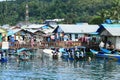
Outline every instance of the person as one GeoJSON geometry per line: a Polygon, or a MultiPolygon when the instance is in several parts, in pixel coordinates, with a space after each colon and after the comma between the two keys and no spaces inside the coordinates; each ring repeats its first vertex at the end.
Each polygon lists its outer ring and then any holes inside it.
{"type": "Polygon", "coordinates": [[[108,49],[114,49],[115,47],[114,46],[113,43],[111,41],[108,41],[106,45],[107,46],[106,48],[108,48],[108,49]],[[108,46],[107,45],[108,45],[108,46]]]}
{"type": "Polygon", "coordinates": [[[108,41],[106,44],[106,48],[109,49],[110,47],[110,45],[108,41]]]}
{"type": "Polygon", "coordinates": [[[31,41],[31,46],[33,49],[34,45],[34,38],[32,36],[31,41]]]}
{"type": "Polygon", "coordinates": [[[14,36],[13,34],[10,38],[11,45],[9,46],[14,46],[15,41],[14,36]]]}
{"type": "Polygon", "coordinates": [[[102,40],[99,45],[100,48],[103,48],[105,44],[104,43],[102,40]]]}
{"type": "Polygon", "coordinates": [[[111,42],[110,49],[114,49],[115,48],[113,44],[111,42]]]}
{"type": "Polygon", "coordinates": [[[0,49],[0,61],[2,58],[2,51],[0,49]]]}

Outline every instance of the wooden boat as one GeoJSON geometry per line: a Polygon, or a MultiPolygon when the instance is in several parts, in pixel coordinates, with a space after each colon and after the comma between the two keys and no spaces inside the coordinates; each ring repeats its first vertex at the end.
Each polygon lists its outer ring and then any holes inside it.
{"type": "Polygon", "coordinates": [[[104,52],[100,52],[92,49],[89,50],[97,57],[109,58],[116,59],[120,61],[120,55],[118,54],[114,54],[110,53],[110,54],[104,52]]]}

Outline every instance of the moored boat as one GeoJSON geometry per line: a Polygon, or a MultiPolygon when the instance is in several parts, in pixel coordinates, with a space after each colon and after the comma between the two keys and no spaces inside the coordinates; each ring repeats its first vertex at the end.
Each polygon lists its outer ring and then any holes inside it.
{"type": "Polygon", "coordinates": [[[72,60],[80,60],[85,58],[86,56],[86,49],[85,51],[86,47],[82,46],[74,46],[76,47],[68,48],[63,48],[65,49],[61,50],[62,56],[62,58],[72,60]]]}
{"type": "Polygon", "coordinates": [[[5,52],[1,50],[0,51],[0,62],[7,62],[8,60],[5,52]]]}
{"type": "Polygon", "coordinates": [[[115,54],[109,53],[109,54],[104,52],[98,51],[91,49],[90,50],[96,57],[109,58],[116,59],[120,61],[120,55],[119,54],[115,54]]]}
{"type": "Polygon", "coordinates": [[[109,50],[104,48],[100,48],[100,49],[102,52],[110,54],[112,51],[109,50]]]}
{"type": "Polygon", "coordinates": [[[56,57],[60,58],[62,54],[59,52],[55,50],[49,49],[44,49],[43,51],[47,56],[51,57],[51,58],[56,56],[56,57]]]}

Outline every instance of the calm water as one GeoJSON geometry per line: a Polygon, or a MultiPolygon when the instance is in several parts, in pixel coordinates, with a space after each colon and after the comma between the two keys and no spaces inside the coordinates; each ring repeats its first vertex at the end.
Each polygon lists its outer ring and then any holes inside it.
{"type": "Polygon", "coordinates": [[[98,59],[94,59],[90,62],[86,61],[75,61],[57,60],[53,60],[48,57],[42,55],[37,58],[35,56],[34,60],[33,60],[26,62],[22,62],[18,63],[14,60],[12,60],[7,63],[1,63],[0,66],[0,80],[120,80],[120,63],[111,61],[102,60],[98,59]]]}

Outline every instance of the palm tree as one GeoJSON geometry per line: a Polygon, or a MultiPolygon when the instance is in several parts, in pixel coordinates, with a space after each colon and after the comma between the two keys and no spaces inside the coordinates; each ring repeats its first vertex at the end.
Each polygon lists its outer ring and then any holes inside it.
{"type": "Polygon", "coordinates": [[[115,0],[114,2],[113,0],[113,5],[114,5],[111,10],[111,13],[112,19],[115,19],[117,24],[118,22],[119,24],[120,14],[120,0],[115,0]]]}

